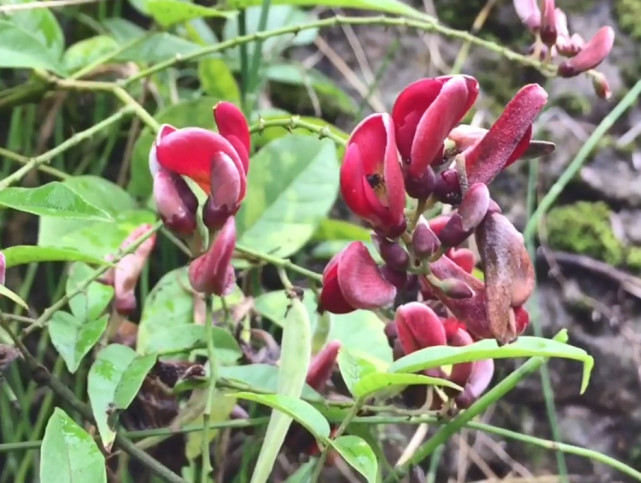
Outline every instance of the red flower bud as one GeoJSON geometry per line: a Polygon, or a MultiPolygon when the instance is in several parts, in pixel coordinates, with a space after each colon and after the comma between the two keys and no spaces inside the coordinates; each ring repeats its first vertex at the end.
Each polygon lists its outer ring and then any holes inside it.
{"type": "Polygon", "coordinates": [[[482,183],[475,183],[466,192],[458,209],[439,233],[439,238],[442,243],[447,246],[456,246],[463,242],[474,230],[481,222],[485,216],[489,207],[490,199],[489,191],[486,185],[482,183]]]}
{"type": "Polygon", "coordinates": [[[544,44],[551,48],[551,47],[555,45],[557,40],[557,17],[555,11],[555,0],[544,0],[543,5],[543,13],[541,18],[540,37],[544,44]]]}
{"type": "Polygon", "coordinates": [[[218,103],[213,109],[214,117],[220,134],[230,142],[238,154],[244,169],[244,174],[247,175],[249,168],[249,156],[251,141],[248,124],[246,119],[242,112],[234,104],[224,101],[218,103]]]}
{"type": "Polygon", "coordinates": [[[412,250],[415,256],[419,258],[430,258],[440,247],[441,243],[439,239],[430,227],[430,226],[421,216],[412,236],[412,250]]]}
{"type": "Polygon", "coordinates": [[[341,345],[340,341],[334,340],[325,345],[318,354],[315,355],[311,361],[308,370],[306,380],[307,384],[317,391],[321,391],[331,376],[341,345]]]}
{"type": "Polygon", "coordinates": [[[392,118],[387,114],[373,114],[363,120],[354,130],[348,142],[340,174],[341,192],[346,203],[353,212],[370,223],[374,229],[387,236],[395,237],[401,234],[405,228],[404,210],[405,206],[405,191],[402,171],[397,152],[392,118]]]}
{"type": "Polygon", "coordinates": [[[396,134],[399,151],[404,161],[409,163],[408,174],[415,179],[421,177],[426,169],[441,153],[443,142],[452,128],[458,124],[474,103],[478,94],[478,83],[473,77],[457,75],[422,79],[407,86],[399,95],[393,107],[392,114],[396,128],[396,134]]]}
{"type": "Polygon", "coordinates": [[[535,32],[539,30],[541,22],[541,13],[538,4],[538,0],[515,0],[513,1],[516,12],[522,22],[530,31],[535,32]]]}
{"type": "Polygon", "coordinates": [[[481,141],[465,153],[467,174],[469,183],[482,183],[489,184],[497,174],[525,153],[530,141],[532,124],[536,116],[547,101],[547,95],[543,88],[536,84],[530,84],[520,89],[514,97],[507,105],[499,118],[481,141]]]}
{"type": "Polygon", "coordinates": [[[338,314],[350,312],[356,309],[375,309],[389,305],[393,302],[396,295],[396,288],[383,278],[375,262],[362,242],[352,242],[343,250],[337,254],[330,260],[323,273],[323,286],[319,301],[319,311],[327,311],[338,314]]]}
{"type": "Polygon", "coordinates": [[[162,168],[154,175],[153,184],[153,194],[158,212],[165,226],[174,233],[185,236],[191,235],[197,227],[196,214],[198,207],[198,202],[196,197],[187,184],[180,176],[162,168]]]}
{"type": "Polygon", "coordinates": [[[446,278],[448,279],[441,280],[436,284],[432,286],[439,289],[446,297],[457,300],[461,300],[473,297],[474,293],[473,289],[463,281],[453,278],[446,278]]]}
{"type": "MultiPolygon", "coordinates": [[[[117,263],[113,272],[114,300],[115,307],[118,313],[125,315],[129,314],[135,310],[137,306],[135,295],[135,287],[146,262],[155,244],[156,235],[154,234],[148,238],[132,253],[125,256],[117,263]]],[[[149,231],[152,227],[148,224],[143,224],[134,230],[123,242],[120,246],[120,250],[124,250],[149,231]]]]}
{"type": "Polygon", "coordinates": [[[413,198],[418,199],[427,199],[432,193],[436,185],[436,176],[431,166],[428,166],[420,176],[416,178],[408,175],[405,176],[405,188],[408,195],[413,198]]]}
{"type": "Polygon", "coordinates": [[[400,342],[406,355],[424,348],[441,345],[446,345],[446,336],[443,324],[434,311],[425,305],[418,302],[412,302],[397,307],[395,318],[395,322],[400,342]]]}
{"type": "Polygon", "coordinates": [[[524,244],[522,235],[516,230],[506,217],[497,213],[493,213],[487,216],[476,232],[478,246],[484,266],[487,301],[486,313],[490,329],[495,338],[502,343],[509,343],[519,335],[516,325],[515,315],[511,309],[523,305],[534,289],[535,279],[534,269],[524,244]]]}
{"type": "Polygon", "coordinates": [[[434,190],[434,195],[438,201],[455,205],[460,203],[462,196],[458,173],[453,169],[446,169],[437,176],[437,178],[434,190]]]}
{"type": "Polygon", "coordinates": [[[452,129],[448,135],[448,139],[452,142],[451,148],[444,153],[444,156],[450,158],[470,148],[480,141],[484,137],[488,130],[480,127],[464,124],[460,124],[452,129]]]}
{"type": "Polygon", "coordinates": [[[409,255],[405,249],[400,246],[398,242],[391,241],[379,234],[374,233],[372,236],[372,240],[382,258],[390,268],[401,271],[406,270],[409,264],[409,255]]]}
{"type": "Polygon", "coordinates": [[[229,294],[233,290],[235,283],[235,276],[231,261],[236,242],[236,232],[235,221],[233,217],[229,217],[205,253],[190,263],[188,274],[193,289],[198,292],[209,293],[221,296],[229,294]]]}
{"type": "Polygon", "coordinates": [[[611,98],[612,94],[609,84],[606,78],[601,72],[593,71],[591,76],[594,90],[598,97],[605,100],[609,100],[611,98]]]}
{"type": "Polygon", "coordinates": [[[613,46],[615,33],[611,27],[606,26],[599,29],[595,35],[585,44],[579,53],[562,63],[559,67],[558,72],[563,77],[572,77],[598,66],[609,54],[613,46]]]}
{"type": "Polygon", "coordinates": [[[467,382],[462,393],[455,398],[457,406],[462,409],[466,409],[479,398],[482,393],[486,390],[490,383],[494,373],[494,364],[493,359],[487,359],[474,362],[467,382]]]}
{"type": "Polygon", "coordinates": [[[473,272],[475,265],[475,261],[474,252],[467,248],[451,248],[445,253],[453,262],[459,266],[466,272],[470,274],[473,272]]]}

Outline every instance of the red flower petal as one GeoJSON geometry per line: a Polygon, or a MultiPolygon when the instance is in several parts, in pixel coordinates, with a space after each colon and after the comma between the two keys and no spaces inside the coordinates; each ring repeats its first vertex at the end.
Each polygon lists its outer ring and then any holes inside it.
{"type": "Polygon", "coordinates": [[[337,276],[340,289],[348,304],[358,309],[375,309],[389,305],[393,302],[396,295],[396,288],[382,277],[376,264],[365,245],[361,242],[352,242],[345,248],[337,266],[337,276]]]}
{"type": "Polygon", "coordinates": [[[411,302],[399,307],[396,312],[395,319],[398,336],[398,338],[406,355],[424,348],[441,345],[446,345],[446,336],[443,324],[434,311],[425,305],[418,302],[411,302]]]}
{"type": "Polygon", "coordinates": [[[319,353],[314,356],[310,363],[307,374],[306,379],[307,384],[317,391],[322,390],[328,380],[331,376],[341,345],[340,341],[335,340],[326,344],[319,353]]]}
{"type": "Polygon", "coordinates": [[[184,128],[169,133],[156,142],[156,156],[161,166],[173,172],[193,179],[206,193],[210,195],[210,180],[212,161],[215,155],[222,152],[228,156],[234,163],[239,171],[244,170],[240,157],[230,142],[219,134],[200,128],[184,128]]]}
{"type": "Polygon", "coordinates": [[[472,403],[476,401],[489,385],[492,379],[494,372],[494,363],[492,359],[486,359],[474,362],[471,373],[468,379],[468,383],[464,387],[464,391],[455,399],[458,407],[462,409],[468,408],[472,403]]]}
{"type": "Polygon", "coordinates": [[[251,146],[251,141],[248,123],[242,111],[233,104],[229,102],[223,101],[215,105],[213,111],[215,120],[218,128],[218,132],[232,144],[238,153],[242,162],[245,174],[247,174],[249,167],[249,154],[251,146]]]}
{"type": "Polygon", "coordinates": [[[224,207],[229,208],[233,212],[238,209],[246,191],[246,179],[244,173],[238,170],[237,166],[226,153],[219,152],[214,155],[212,159],[211,176],[211,190],[213,203],[215,207],[224,207]]]}
{"type": "Polygon", "coordinates": [[[343,250],[330,259],[323,272],[323,283],[321,293],[319,297],[319,312],[327,311],[336,314],[343,314],[351,312],[355,310],[345,299],[340,288],[338,281],[338,265],[344,253],[343,250]]]}
{"type": "Polygon", "coordinates": [[[609,54],[613,46],[615,35],[613,30],[610,26],[606,26],[599,29],[595,35],[585,44],[578,54],[564,62],[559,67],[559,74],[564,77],[572,77],[598,66],[609,54]]]}
{"type": "Polygon", "coordinates": [[[507,105],[499,118],[481,141],[465,153],[467,173],[469,183],[482,183],[489,184],[499,172],[503,170],[507,164],[521,148],[524,152],[530,140],[524,141],[535,118],[547,101],[547,94],[543,88],[536,84],[531,84],[522,88],[507,105]]]}

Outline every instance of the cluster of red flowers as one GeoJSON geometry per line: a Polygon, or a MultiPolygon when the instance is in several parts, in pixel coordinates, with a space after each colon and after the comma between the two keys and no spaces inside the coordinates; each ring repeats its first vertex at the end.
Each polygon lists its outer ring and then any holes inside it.
{"type": "MultiPolygon", "coordinates": [[[[501,343],[513,341],[526,327],[530,318],[523,306],[534,288],[534,271],[521,235],[501,212],[500,207],[492,200],[487,186],[499,172],[525,154],[530,146],[533,121],[546,102],[547,94],[536,84],[524,86],[508,104],[499,118],[489,130],[459,124],[478,96],[478,82],[472,77],[458,75],[418,80],[410,85],[398,96],[391,114],[381,113],[370,115],[355,128],[348,142],[340,174],[341,192],[349,208],[373,227],[372,239],[384,264],[379,267],[363,242],[353,242],[331,259],[324,271],[319,310],[336,313],[392,307],[399,294],[418,286],[421,300],[400,305],[387,329],[398,357],[422,348],[437,345],[468,345],[476,339],[495,338],[501,343]],[[483,268],[484,282],[472,274],[475,265],[473,251],[461,246],[471,235],[475,236],[483,268]],[[425,208],[437,201],[453,206],[451,213],[426,220],[423,215],[425,208]],[[406,217],[406,197],[416,198],[414,216],[406,217]]],[[[466,406],[486,388],[493,371],[493,364],[485,362],[456,366],[449,375],[438,372],[465,388],[458,404],[466,406]]]]}
{"type": "Polygon", "coordinates": [[[154,185],[153,192],[158,211],[166,227],[175,233],[192,241],[191,245],[198,254],[201,250],[197,219],[198,200],[182,176],[191,177],[209,196],[202,210],[202,222],[209,231],[209,246],[199,257],[192,261],[189,267],[189,279],[194,291],[224,295],[231,291],[235,283],[235,276],[231,261],[236,242],[236,230],[234,218],[246,193],[249,166],[250,134],[246,118],[236,106],[227,102],[220,102],[212,109],[219,132],[193,127],[178,129],[169,125],[163,125],[150,152],[149,163],[154,185]]]}
{"type": "Polygon", "coordinates": [[[558,67],[558,73],[563,77],[572,77],[589,70],[597,95],[606,99],[610,97],[611,93],[607,80],[603,74],[592,70],[600,64],[609,54],[613,46],[615,34],[612,28],[608,26],[601,27],[587,43],[580,34],[569,32],[566,14],[559,8],[555,7],[555,0],[543,0],[543,10],[539,6],[539,0],[514,0],[514,4],[517,14],[525,26],[536,35],[536,40],[530,51],[533,55],[542,59],[550,59],[558,54],[569,59],[562,61],[558,67]]]}

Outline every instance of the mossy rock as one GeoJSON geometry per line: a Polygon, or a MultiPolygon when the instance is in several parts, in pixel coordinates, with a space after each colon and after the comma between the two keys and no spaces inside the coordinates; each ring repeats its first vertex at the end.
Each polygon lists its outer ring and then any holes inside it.
{"type": "Polygon", "coordinates": [[[641,16],[641,0],[618,0],[614,2],[614,14],[622,31],[631,37],[636,40],[641,40],[641,23],[638,21],[641,16]]]}
{"type": "Polygon", "coordinates": [[[612,229],[610,219],[611,212],[607,204],[603,202],[581,202],[555,208],[550,211],[547,218],[548,242],[552,248],[565,251],[587,255],[606,262],[612,265],[619,266],[625,262],[625,249],[620,240],[616,238],[612,229]]]}

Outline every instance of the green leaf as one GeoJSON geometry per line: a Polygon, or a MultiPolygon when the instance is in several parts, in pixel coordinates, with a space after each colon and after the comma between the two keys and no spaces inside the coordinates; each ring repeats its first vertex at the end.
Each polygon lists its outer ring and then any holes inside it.
{"type": "Polygon", "coordinates": [[[545,357],[556,357],[576,360],[583,363],[583,375],[580,393],[584,392],[587,387],[594,362],[593,358],[584,350],[556,340],[530,336],[521,336],[515,342],[499,347],[496,341],[492,339],[485,339],[463,347],[457,347],[439,346],[426,348],[400,358],[389,367],[389,373],[411,373],[440,366],[487,359],[496,359],[540,356],[545,357]]]}
{"type": "MultiPolygon", "coordinates": [[[[294,0],[273,0],[271,5],[291,5],[311,7],[326,7],[345,8],[367,10],[373,10],[413,18],[425,20],[429,17],[415,9],[397,0],[294,0]]],[[[226,4],[229,8],[236,9],[245,8],[251,6],[261,5],[262,0],[227,0],[226,4]]]]}
{"type": "Polygon", "coordinates": [[[341,375],[349,391],[356,398],[360,397],[356,390],[356,384],[366,376],[377,372],[377,367],[372,363],[351,353],[343,348],[340,349],[338,357],[338,364],[341,375]]]}
{"type": "Polygon", "coordinates": [[[49,216],[66,219],[96,220],[111,221],[112,217],[103,210],[92,204],[71,188],[61,182],[51,182],[36,188],[11,187],[0,191],[0,205],[41,216],[49,216]]]}
{"type": "Polygon", "coordinates": [[[41,448],[39,476],[41,482],[72,483],[107,483],[105,464],[105,459],[93,439],[60,408],[55,408],[46,426],[41,448]]]}
{"type": "Polygon", "coordinates": [[[238,104],[240,103],[240,94],[238,86],[235,79],[226,63],[222,59],[216,58],[205,59],[199,62],[198,73],[202,88],[208,95],[238,104]]]}
{"type": "MultiPolygon", "coordinates": [[[[61,28],[53,13],[49,9],[43,8],[34,8],[26,10],[13,12],[9,17],[9,21],[23,30],[35,36],[39,41],[43,45],[48,49],[51,54],[52,58],[58,61],[62,55],[64,48],[64,36],[61,28]]],[[[38,0],[4,0],[1,4],[8,5],[15,5],[20,4],[33,3],[38,0]]]]}
{"type": "Polygon", "coordinates": [[[123,410],[127,408],[137,394],[147,374],[155,363],[155,355],[138,356],[133,350],[126,346],[118,344],[110,344],[99,353],[88,374],[88,392],[94,417],[105,449],[109,451],[115,438],[117,415],[116,410],[123,410]]]}
{"type": "MultiPolygon", "coordinates": [[[[180,102],[161,111],[154,118],[160,123],[167,123],[179,128],[192,126],[213,129],[214,123],[212,107],[222,99],[210,97],[201,97],[201,98],[180,102]]],[[[131,167],[131,177],[127,190],[134,195],[145,198],[152,194],[152,181],[148,164],[149,151],[156,137],[149,129],[145,127],[134,146],[131,167]]]]}
{"type": "Polygon", "coordinates": [[[348,464],[365,477],[368,483],[373,483],[377,481],[378,469],[378,462],[375,454],[371,447],[360,437],[352,435],[344,435],[330,441],[332,446],[345,460],[348,464]]]}
{"type": "MultiPolygon", "coordinates": [[[[278,373],[279,371],[278,367],[265,364],[251,364],[247,365],[222,367],[219,370],[219,378],[237,382],[247,386],[247,389],[260,393],[275,393],[277,389],[278,373]]],[[[312,388],[305,383],[301,396],[306,399],[312,401],[323,401],[323,398],[312,388]]]]}
{"type": "Polygon", "coordinates": [[[49,324],[49,332],[54,346],[66,363],[69,372],[74,373],[82,360],[92,347],[96,344],[107,327],[108,319],[107,313],[99,319],[83,321],[66,312],[59,311],[54,313],[49,324]]]}
{"type": "Polygon", "coordinates": [[[27,310],[29,310],[29,308],[25,301],[19,296],[5,286],[0,284],[0,296],[6,297],[27,310]]]}
{"type": "Polygon", "coordinates": [[[118,42],[110,36],[104,35],[99,35],[82,40],[70,46],[63,55],[63,64],[66,69],[71,72],[75,71],[89,64],[106,55],[116,51],[119,47],[118,42]]]}
{"type": "MultiPolygon", "coordinates": [[[[205,326],[192,324],[178,325],[153,331],[150,335],[148,344],[146,348],[145,352],[150,353],[161,353],[163,354],[184,352],[189,349],[206,347],[205,336],[205,326]]],[[[217,361],[226,365],[235,363],[242,356],[242,352],[236,341],[230,332],[220,327],[212,327],[213,338],[216,351],[217,361]]]]}
{"type": "Polygon", "coordinates": [[[290,135],[271,142],[252,157],[248,181],[248,195],[236,217],[239,244],[270,253],[276,256],[286,257],[298,251],[312,236],[321,220],[325,217],[335,201],[338,190],[338,162],[333,144],[327,140],[319,140],[306,136],[290,135]]]}
{"type": "Polygon", "coordinates": [[[184,22],[192,19],[206,17],[222,17],[226,18],[235,17],[236,12],[228,12],[179,0],[147,0],[145,4],[145,11],[160,25],[165,28],[175,24],[184,22]]]}
{"type": "Polygon", "coordinates": [[[367,242],[371,240],[371,231],[361,226],[342,220],[337,220],[328,218],[321,221],[313,238],[316,241],[337,240],[360,241],[367,242]]]}
{"type": "MultiPolygon", "coordinates": [[[[93,320],[99,317],[104,311],[113,297],[114,291],[113,287],[93,280],[84,291],[72,297],[69,301],[69,306],[73,315],[81,321],[93,320]]],[[[76,288],[93,274],[94,270],[87,265],[80,263],[74,263],[71,267],[68,274],[65,293],[68,295],[77,289],[76,288]]]]}
{"type": "Polygon", "coordinates": [[[6,268],[13,267],[13,266],[35,262],[80,261],[100,265],[109,264],[104,259],[92,256],[71,248],[62,248],[38,246],[26,245],[16,245],[3,250],[6,260],[6,268]]]}
{"type": "MultiPolygon", "coordinates": [[[[278,290],[267,292],[260,295],[254,299],[254,309],[262,316],[268,319],[280,327],[283,327],[283,321],[290,301],[285,290],[278,290]]],[[[308,289],[304,289],[303,294],[302,301],[307,310],[309,316],[312,323],[313,328],[317,318],[317,304],[316,297],[312,290],[308,289]]]]}
{"type": "Polygon", "coordinates": [[[464,389],[452,382],[445,379],[417,374],[393,373],[375,372],[366,374],[359,379],[352,387],[353,393],[356,398],[366,398],[382,390],[397,387],[412,385],[433,385],[452,388],[461,391],[464,389]]]}
{"type": "Polygon", "coordinates": [[[331,314],[331,328],[327,340],[340,340],[343,349],[361,358],[368,360],[378,367],[385,367],[393,361],[392,352],[384,332],[384,324],[374,313],[364,310],[358,310],[347,314],[339,315],[331,314]]]}
{"type": "Polygon", "coordinates": [[[63,74],[61,67],[58,63],[56,56],[35,34],[25,30],[18,26],[4,20],[0,20],[0,67],[21,68],[29,68],[49,70],[58,74],[63,74]]]}
{"type": "Polygon", "coordinates": [[[324,443],[327,443],[330,432],[330,428],[329,424],[323,415],[315,408],[310,404],[300,399],[289,396],[274,394],[258,394],[247,392],[232,393],[230,396],[260,403],[282,412],[290,416],[309,431],[314,437],[324,443]]]}

